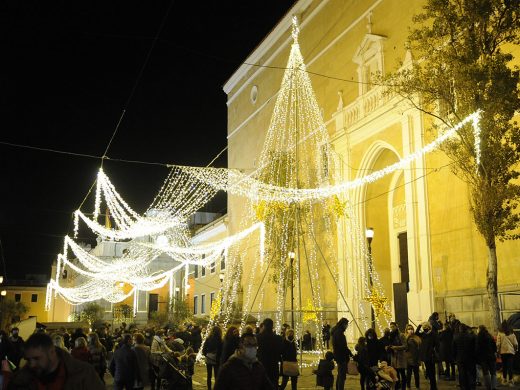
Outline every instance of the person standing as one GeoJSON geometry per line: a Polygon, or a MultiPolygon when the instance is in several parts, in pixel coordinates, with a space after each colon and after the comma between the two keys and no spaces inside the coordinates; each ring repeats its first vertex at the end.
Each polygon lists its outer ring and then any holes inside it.
{"type": "Polygon", "coordinates": [[[331,330],[330,324],[327,323],[329,322],[325,322],[322,328],[322,336],[324,345],[328,350],[329,348],[329,342],[331,337],[330,328],[331,330]]]}
{"type": "Polygon", "coordinates": [[[412,325],[408,324],[405,329],[406,347],[407,373],[406,371],[407,385],[407,389],[411,388],[411,384],[412,372],[414,376],[415,385],[416,389],[420,389],[420,377],[419,373],[420,359],[420,354],[421,338],[415,334],[414,328],[412,325]]]}
{"type": "Polygon", "coordinates": [[[459,384],[462,390],[474,390],[476,387],[476,358],[475,354],[476,346],[476,335],[472,332],[470,327],[461,323],[459,326],[459,331],[454,337],[454,352],[459,372],[459,384]]]}
{"type": "Polygon", "coordinates": [[[373,367],[378,366],[378,361],[383,360],[386,353],[382,344],[378,338],[376,331],[372,328],[369,328],[365,333],[369,362],[369,367],[373,367]]]}
{"type": "Polygon", "coordinates": [[[281,336],[274,333],[273,328],[273,319],[267,318],[262,322],[263,326],[261,331],[257,337],[258,347],[258,359],[263,365],[269,379],[275,388],[278,388],[278,381],[280,370],[279,363],[281,360],[281,356],[283,344],[283,340],[281,336]]]}
{"type": "Polygon", "coordinates": [[[395,388],[398,389],[400,384],[401,390],[406,390],[406,373],[407,363],[405,351],[406,351],[406,341],[405,337],[399,330],[398,326],[396,322],[390,322],[390,343],[387,348],[391,354],[391,366],[397,371],[399,380],[396,384],[395,388]]]}
{"type": "Polygon", "coordinates": [[[150,389],[150,372],[151,368],[150,363],[150,356],[151,354],[149,346],[145,345],[145,337],[140,333],[135,333],[133,337],[135,343],[133,349],[135,353],[140,376],[140,383],[136,383],[135,389],[150,389]]]}
{"type": "Polygon", "coordinates": [[[103,390],[106,388],[99,378],[93,367],[89,364],[73,358],[66,351],[55,347],[50,336],[44,333],[34,333],[25,341],[24,356],[26,362],[25,366],[16,372],[13,377],[8,386],[8,390],[29,389],[63,389],[86,390],[103,390]]]}
{"type": "Polygon", "coordinates": [[[11,331],[11,336],[9,340],[11,344],[11,353],[9,357],[13,363],[16,367],[15,370],[17,370],[19,366],[21,359],[23,356],[23,352],[24,342],[23,338],[19,334],[19,327],[14,327],[11,331]]]}
{"type": "Polygon", "coordinates": [[[222,333],[221,328],[217,325],[212,327],[209,335],[206,339],[203,346],[202,351],[202,355],[205,356],[207,373],[207,386],[208,390],[211,390],[212,376],[213,371],[216,380],[218,375],[223,343],[222,340],[222,333]]]}
{"type": "Polygon", "coordinates": [[[114,352],[112,360],[110,364],[110,372],[114,378],[114,390],[133,390],[136,383],[141,381],[140,372],[138,366],[136,352],[131,348],[132,338],[131,334],[124,334],[118,348],[114,352]]]}
{"type": "Polygon", "coordinates": [[[365,337],[359,337],[358,342],[355,347],[356,354],[353,359],[357,362],[359,374],[360,374],[360,386],[361,390],[365,390],[365,386],[369,387],[367,381],[371,381],[374,379],[372,370],[370,368],[370,361],[365,337]]]}
{"type": "Polygon", "coordinates": [[[489,390],[496,389],[496,357],[497,347],[495,341],[484,325],[480,325],[476,340],[476,349],[477,361],[482,369],[483,375],[483,379],[486,389],[489,390]]]}
{"type": "Polygon", "coordinates": [[[436,390],[437,388],[435,365],[435,359],[438,349],[438,343],[437,334],[432,329],[430,322],[425,322],[419,325],[416,332],[421,339],[421,342],[419,352],[420,359],[424,362],[426,370],[426,375],[430,383],[430,390],[436,390]]]}
{"type": "Polygon", "coordinates": [[[72,349],[71,354],[74,358],[81,360],[88,363],[91,363],[92,359],[92,357],[87,346],[87,342],[86,338],[80,337],[79,337],[75,339],[75,347],[72,349]]]}
{"type": "Polygon", "coordinates": [[[257,354],[258,344],[255,335],[248,333],[244,333],[240,338],[239,346],[235,352],[221,368],[219,375],[216,380],[214,390],[277,390],[267,376],[265,368],[257,358],[257,354]]]}
{"type": "Polygon", "coordinates": [[[513,377],[513,360],[514,356],[518,350],[518,341],[510,325],[504,320],[502,323],[497,336],[497,349],[501,356],[503,367],[502,373],[503,379],[503,384],[506,385],[514,386],[513,377]]]}
{"type": "Polygon", "coordinates": [[[441,363],[444,363],[445,367],[443,374],[446,380],[455,380],[455,365],[453,355],[453,337],[454,335],[452,326],[450,322],[446,322],[442,331],[438,334],[439,346],[439,356],[441,363]]]}
{"type": "MultiPolygon", "coordinates": [[[[297,362],[297,349],[293,329],[287,329],[285,339],[283,340],[282,357],[282,362],[297,362]]],[[[290,378],[291,380],[291,390],[297,390],[297,386],[298,376],[290,376],[283,374],[282,381],[280,386],[280,390],[284,390],[290,378]]],[[[282,365],[282,374],[283,372],[283,363],[282,365]]]]}
{"type": "Polygon", "coordinates": [[[97,333],[91,332],[88,336],[88,349],[90,353],[91,357],[91,363],[103,382],[104,384],[104,375],[106,371],[107,365],[107,350],[100,341],[97,333]]]}
{"type": "Polygon", "coordinates": [[[238,347],[240,339],[239,332],[238,328],[234,326],[230,326],[227,331],[224,337],[222,352],[220,362],[220,367],[224,366],[223,365],[235,351],[238,347]]]}
{"type": "Polygon", "coordinates": [[[334,357],[337,365],[338,372],[336,382],[336,390],[344,390],[345,380],[346,382],[347,364],[352,354],[348,347],[345,332],[348,326],[349,321],[345,318],[341,318],[331,330],[332,345],[334,357]]]}

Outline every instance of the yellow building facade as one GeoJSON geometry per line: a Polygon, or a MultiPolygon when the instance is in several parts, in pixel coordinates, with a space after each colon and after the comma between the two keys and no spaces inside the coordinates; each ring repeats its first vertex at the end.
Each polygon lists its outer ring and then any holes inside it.
{"type": "MultiPolygon", "coordinates": [[[[409,65],[413,54],[406,51],[405,44],[413,15],[420,12],[423,2],[390,0],[349,1],[339,0],[300,0],[250,55],[224,86],[228,99],[228,167],[250,173],[255,171],[270,121],[291,46],[291,20],[293,15],[298,16],[300,23],[300,45],[323,118],[339,162],[335,168],[337,177],[344,181],[356,179],[394,163],[421,148],[433,139],[430,133],[431,119],[399,98],[385,95],[380,87],[370,84],[372,75],[396,70],[399,60],[409,65]]],[[[442,317],[449,312],[455,313],[460,320],[471,325],[490,324],[486,294],[487,249],[472,220],[467,185],[450,171],[447,157],[438,151],[419,158],[406,168],[352,191],[350,197],[355,208],[353,217],[357,220],[362,231],[369,227],[374,229],[374,237],[371,246],[372,259],[390,304],[392,318],[417,323],[426,320],[433,311],[438,311],[442,317]]],[[[336,229],[321,234],[331,234],[337,251],[337,278],[346,296],[347,306],[331,280],[322,280],[325,287],[324,303],[335,307],[324,317],[332,321],[345,314],[359,321],[371,314],[368,303],[353,299],[363,282],[359,277],[364,273],[351,260],[354,243],[346,236],[345,223],[339,220],[336,229]]],[[[498,282],[503,318],[520,309],[519,289],[520,272],[517,268],[520,245],[517,240],[496,244],[499,263],[498,282]]],[[[242,219],[247,212],[244,198],[228,195],[229,235],[240,231],[242,219]]],[[[266,299],[263,303],[264,313],[271,313],[277,308],[272,300],[266,299]]],[[[243,259],[245,279],[253,262],[252,255],[243,259]]]]}

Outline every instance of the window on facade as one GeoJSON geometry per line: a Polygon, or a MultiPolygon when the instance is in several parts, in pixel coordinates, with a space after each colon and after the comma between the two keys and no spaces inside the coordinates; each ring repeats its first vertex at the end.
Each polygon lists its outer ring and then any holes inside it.
{"type": "Polygon", "coordinates": [[[193,313],[194,315],[198,314],[198,296],[194,296],[193,301],[193,313]]]}
{"type": "Polygon", "coordinates": [[[202,294],[201,297],[201,314],[205,314],[205,294],[202,294]]]}
{"type": "Polygon", "coordinates": [[[202,265],[201,268],[201,276],[204,277],[206,273],[206,266],[202,265]]]}
{"type": "Polygon", "coordinates": [[[358,65],[358,71],[359,91],[360,95],[367,93],[375,87],[374,82],[376,81],[376,77],[384,71],[383,44],[386,37],[379,35],[369,33],[364,38],[360,44],[352,60],[358,65]]]}
{"type": "Polygon", "coordinates": [[[215,294],[216,293],[212,292],[210,294],[210,307],[214,306],[213,305],[213,303],[215,299],[215,294]]]}
{"type": "Polygon", "coordinates": [[[38,294],[32,294],[31,297],[31,302],[38,302],[38,294]]]}
{"type": "Polygon", "coordinates": [[[15,297],[15,302],[20,302],[21,300],[21,294],[17,293],[14,297],[15,297]]]}
{"type": "Polygon", "coordinates": [[[224,270],[226,266],[226,260],[225,253],[223,250],[221,254],[220,266],[220,270],[224,270]]]}
{"type": "Polygon", "coordinates": [[[198,265],[194,265],[194,278],[197,279],[199,275],[198,276],[198,272],[199,266],[198,265]]]}
{"type": "Polygon", "coordinates": [[[216,261],[212,261],[214,262],[210,263],[210,273],[212,274],[216,272],[216,261]]]}

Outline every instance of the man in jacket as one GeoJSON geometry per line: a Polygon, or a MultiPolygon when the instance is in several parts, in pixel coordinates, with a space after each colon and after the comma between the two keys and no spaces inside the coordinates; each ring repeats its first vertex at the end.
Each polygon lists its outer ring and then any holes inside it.
{"type": "Polygon", "coordinates": [[[124,389],[129,390],[133,390],[136,381],[140,382],[141,379],[135,351],[131,348],[132,338],[131,334],[124,334],[121,343],[114,353],[110,366],[110,371],[114,379],[114,390],[120,390],[124,389]]]}
{"type": "Polygon", "coordinates": [[[439,346],[437,333],[434,332],[430,322],[425,322],[419,325],[416,332],[421,339],[421,343],[419,349],[420,360],[424,362],[426,370],[426,374],[430,382],[430,390],[436,390],[437,388],[435,369],[435,363],[438,352],[439,346]]]}
{"type": "Polygon", "coordinates": [[[271,382],[267,376],[266,371],[262,363],[258,361],[257,356],[258,344],[255,335],[248,333],[244,333],[240,338],[239,346],[233,355],[224,364],[221,368],[219,374],[215,383],[214,390],[225,390],[229,389],[238,390],[275,390],[276,388],[271,382]]]}
{"type": "Polygon", "coordinates": [[[333,354],[336,362],[338,371],[336,383],[336,390],[344,390],[345,380],[346,382],[347,364],[352,354],[348,347],[345,332],[348,326],[349,321],[345,318],[341,318],[335,326],[331,330],[333,354]]]}
{"type": "Polygon", "coordinates": [[[454,342],[453,340],[455,358],[458,367],[459,375],[459,384],[462,390],[474,390],[476,386],[476,335],[472,332],[470,327],[464,324],[460,324],[458,333],[454,337],[454,342]]]}
{"type": "Polygon", "coordinates": [[[280,372],[279,363],[281,361],[281,357],[283,346],[283,338],[273,332],[273,322],[271,318],[267,318],[262,322],[263,328],[258,337],[258,359],[264,366],[269,379],[276,388],[278,387],[278,380],[280,372]]]}
{"type": "Polygon", "coordinates": [[[100,379],[98,375],[90,364],[74,359],[67,353],[54,346],[51,338],[47,334],[41,333],[35,333],[29,337],[24,346],[24,357],[27,363],[24,367],[15,373],[7,388],[10,390],[43,389],[84,390],[101,390],[106,388],[100,379]]]}

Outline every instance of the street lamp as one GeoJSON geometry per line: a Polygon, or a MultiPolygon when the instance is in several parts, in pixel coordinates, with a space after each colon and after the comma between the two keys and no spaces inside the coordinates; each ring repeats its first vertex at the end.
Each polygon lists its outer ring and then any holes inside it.
{"type": "Polygon", "coordinates": [[[291,326],[293,330],[295,326],[294,319],[294,270],[293,265],[296,254],[292,251],[288,252],[288,254],[290,261],[291,283],[291,326]]]}
{"type": "Polygon", "coordinates": [[[222,271],[219,275],[220,284],[222,285],[225,276],[223,272],[222,271]]]}
{"type": "Polygon", "coordinates": [[[1,296],[6,296],[7,292],[6,290],[2,290],[0,293],[1,296]]]}
{"type": "MultiPolygon", "coordinates": [[[[373,265],[372,260],[372,252],[371,245],[374,235],[374,228],[370,227],[366,229],[365,234],[367,240],[368,246],[368,262],[369,280],[371,291],[373,287],[372,272],[373,265]]],[[[371,304],[371,324],[373,329],[375,329],[375,315],[373,306],[371,304]]]]}
{"type": "Polygon", "coordinates": [[[4,279],[4,277],[2,276],[0,276],[0,284],[3,283],[4,279]]]}

